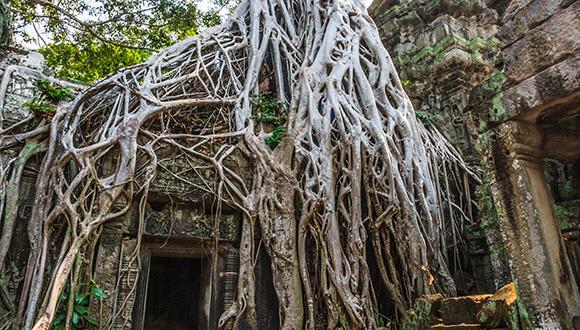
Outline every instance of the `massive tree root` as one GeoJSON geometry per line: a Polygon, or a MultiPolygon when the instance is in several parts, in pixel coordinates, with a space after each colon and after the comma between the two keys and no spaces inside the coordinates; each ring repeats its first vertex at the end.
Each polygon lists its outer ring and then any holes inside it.
{"type": "MultiPolygon", "coordinates": [[[[253,263],[260,238],[271,260],[274,284],[278,298],[281,327],[288,329],[323,327],[376,328],[379,317],[379,298],[389,300],[396,316],[405,318],[405,311],[417,296],[437,292],[455,295],[455,287],[449,271],[448,240],[460,236],[463,221],[469,221],[469,202],[461,199],[469,172],[458,154],[433,127],[428,129],[419,123],[375,26],[359,0],[248,0],[222,25],[160,52],[146,63],[122,70],[87,89],[69,104],[61,104],[49,125],[17,125],[3,131],[2,150],[21,150],[19,160],[29,157],[31,143],[44,146],[33,213],[28,226],[31,251],[16,321],[24,328],[49,329],[66,283],[86,277],[75,265],[79,254],[90,258],[89,252],[103,225],[124,215],[133,205],[139,209],[141,223],[150,184],[166,157],[179,157],[190,163],[193,169],[212,173],[213,179],[198,188],[213,194],[218,205],[225,204],[242,212],[243,218],[237,300],[220,318],[220,326],[243,323],[256,327],[253,263]],[[259,120],[255,114],[256,95],[265,95],[286,105],[278,116],[283,119],[285,135],[280,145],[264,142],[275,133],[270,125],[259,120]],[[241,171],[230,161],[234,154],[249,160],[251,172],[241,171]],[[61,247],[60,253],[49,252],[54,245],[61,247]]],[[[12,178],[1,181],[5,190],[18,180],[20,162],[10,162],[12,178]]],[[[15,202],[5,198],[4,222],[11,217],[15,202]]],[[[176,179],[188,182],[188,178],[174,172],[176,179]]]]}

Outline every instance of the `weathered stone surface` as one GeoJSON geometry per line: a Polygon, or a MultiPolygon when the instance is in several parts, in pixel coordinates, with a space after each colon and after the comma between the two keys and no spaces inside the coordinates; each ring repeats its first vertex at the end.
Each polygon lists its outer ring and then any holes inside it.
{"type": "Polygon", "coordinates": [[[474,296],[469,296],[449,298],[445,299],[442,303],[440,311],[443,324],[449,325],[462,324],[477,324],[477,314],[483,304],[492,295],[476,295],[474,296]]]}
{"type": "Polygon", "coordinates": [[[239,220],[234,214],[225,214],[216,219],[204,213],[202,209],[198,208],[192,209],[180,207],[172,208],[169,204],[161,210],[154,210],[150,207],[146,209],[145,228],[145,235],[156,236],[163,236],[175,238],[185,238],[214,239],[217,235],[220,240],[233,241],[238,239],[239,229],[239,220]]]}
{"type": "MultiPolygon", "coordinates": [[[[567,59],[539,73],[504,91],[501,95],[501,101],[504,111],[504,115],[498,118],[500,121],[520,115],[524,115],[531,119],[535,119],[544,110],[549,107],[557,106],[560,100],[567,96],[580,99],[580,95],[575,95],[580,89],[580,53],[576,53],[567,59]]],[[[573,99],[567,102],[575,102],[573,99]]]]}
{"type": "MultiPolygon", "coordinates": [[[[150,191],[158,195],[178,201],[201,205],[205,202],[211,201],[215,197],[210,191],[218,186],[218,177],[215,170],[210,162],[175,157],[176,151],[169,148],[162,150],[158,150],[160,159],[157,172],[155,177],[151,184],[150,191]]],[[[240,173],[242,178],[246,180],[246,184],[249,185],[249,162],[238,150],[223,161],[224,166],[231,168],[235,168],[236,172],[240,173]]],[[[228,200],[229,196],[225,193],[223,198],[228,200]]]]}
{"type": "Polygon", "coordinates": [[[94,278],[95,282],[107,295],[107,299],[91,300],[91,313],[98,321],[103,322],[107,321],[114,311],[114,301],[112,297],[116,296],[115,291],[117,283],[117,278],[121,255],[122,242],[123,238],[121,232],[112,228],[105,228],[101,236],[96,258],[96,264],[94,278]]]}
{"type": "Polygon", "coordinates": [[[509,324],[510,329],[516,329],[518,326],[518,316],[516,303],[517,299],[517,295],[516,288],[514,283],[510,283],[499,290],[491,297],[485,301],[477,316],[478,322],[489,328],[497,328],[501,326],[508,326],[509,324]]]}
{"type": "Polygon", "coordinates": [[[567,8],[556,13],[544,23],[525,33],[522,39],[502,50],[502,55],[505,67],[505,74],[508,85],[522,81],[536,73],[578,52],[580,48],[580,8],[580,2],[577,2],[567,8]]]}
{"type": "Polygon", "coordinates": [[[569,329],[571,318],[580,305],[577,287],[568,260],[561,235],[552,210],[552,196],[546,184],[541,160],[543,155],[541,148],[543,138],[536,126],[528,123],[518,122],[508,122],[491,132],[485,140],[485,162],[491,177],[491,185],[500,221],[501,231],[513,277],[517,284],[521,306],[517,306],[524,327],[548,329],[569,329]]]}
{"type": "Polygon", "coordinates": [[[440,294],[433,295],[425,296],[416,300],[413,308],[410,312],[409,318],[403,326],[402,328],[410,330],[415,329],[426,329],[433,325],[440,323],[440,310],[444,297],[440,294]]]}
{"type": "Polygon", "coordinates": [[[526,0],[524,1],[511,1],[507,10],[502,17],[501,27],[498,32],[497,36],[505,45],[509,45],[526,35],[531,29],[545,21],[562,9],[574,2],[574,0],[544,0],[534,1],[526,0]]]}
{"type": "Polygon", "coordinates": [[[16,70],[17,65],[41,72],[43,70],[44,60],[41,54],[35,52],[25,53],[18,53],[11,51],[3,50],[1,55],[5,56],[0,62],[1,71],[2,77],[0,87],[0,93],[6,93],[0,96],[0,109],[1,113],[0,117],[5,123],[9,125],[18,121],[28,116],[31,112],[22,104],[29,101],[38,96],[38,92],[35,87],[35,78],[25,74],[19,74],[16,70]]]}

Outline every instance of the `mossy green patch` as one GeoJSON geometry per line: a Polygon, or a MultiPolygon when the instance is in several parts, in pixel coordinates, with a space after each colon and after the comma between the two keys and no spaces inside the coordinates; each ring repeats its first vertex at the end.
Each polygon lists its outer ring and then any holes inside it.
{"type": "Polygon", "coordinates": [[[503,93],[498,93],[500,94],[497,94],[493,97],[491,102],[493,118],[496,120],[500,120],[504,118],[506,114],[506,113],[505,107],[504,109],[502,101],[503,93]]]}
{"type": "Polygon", "coordinates": [[[492,194],[490,184],[490,179],[487,175],[482,178],[482,183],[476,190],[478,205],[479,212],[481,216],[481,224],[482,228],[486,229],[491,228],[496,228],[499,224],[499,217],[495,205],[492,194]]]}

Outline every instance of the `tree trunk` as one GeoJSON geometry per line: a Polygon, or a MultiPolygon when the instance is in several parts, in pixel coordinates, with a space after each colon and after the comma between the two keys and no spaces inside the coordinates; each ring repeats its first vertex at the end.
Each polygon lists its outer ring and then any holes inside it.
{"type": "Polygon", "coordinates": [[[12,1],[8,0],[0,0],[0,46],[10,46],[12,39],[12,18],[10,6],[12,1]]]}

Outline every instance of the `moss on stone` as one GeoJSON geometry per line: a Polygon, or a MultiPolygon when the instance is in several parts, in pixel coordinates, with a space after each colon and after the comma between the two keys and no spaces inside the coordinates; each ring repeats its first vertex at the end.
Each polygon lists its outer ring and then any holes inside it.
{"type": "Polygon", "coordinates": [[[476,189],[476,193],[478,202],[478,207],[481,217],[481,225],[484,230],[490,227],[497,227],[499,224],[499,218],[492,195],[490,185],[490,180],[488,176],[484,176],[482,180],[482,184],[476,189]]]}
{"type": "MultiPolygon", "coordinates": [[[[517,314],[516,319],[513,318],[510,320],[511,326],[519,326],[519,328],[514,328],[517,329],[521,328],[524,329],[533,329],[532,323],[528,312],[523,303],[519,298],[516,302],[517,308],[517,314]]],[[[514,282],[516,286],[516,290],[519,297],[519,287],[517,282],[514,278],[514,282]]]]}
{"type": "Polygon", "coordinates": [[[410,310],[408,318],[404,322],[401,327],[401,329],[405,330],[424,329],[429,327],[433,322],[432,310],[434,303],[444,298],[440,295],[436,295],[431,298],[421,298],[416,300],[414,304],[412,309],[410,310]]]}
{"type": "Polygon", "coordinates": [[[504,118],[506,114],[506,110],[503,106],[502,101],[503,93],[500,93],[495,95],[492,99],[491,103],[492,109],[492,118],[497,121],[498,121],[504,118]]]}
{"type": "Polygon", "coordinates": [[[483,83],[482,85],[484,89],[485,90],[494,94],[498,93],[502,90],[504,82],[506,81],[506,77],[503,71],[498,71],[483,83]]]}
{"type": "Polygon", "coordinates": [[[500,44],[500,42],[497,38],[493,37],[486,39],[485,39],[481,37],[477,37],[467,41],[466,46],[469,50],[483,50],[490,49],[496,47],[500,44]]]}
{"type": "Polygon", "coordinates": [[[577,223],[579,218],[580,210],[580,205],[575,203],[568,203],[564,202],[562,203],[555,203],[553,207],[555,215],[558,220],[560,225],[560,229],[564,230],[573,229],[580,229],[580,223],[577,223]]]}

